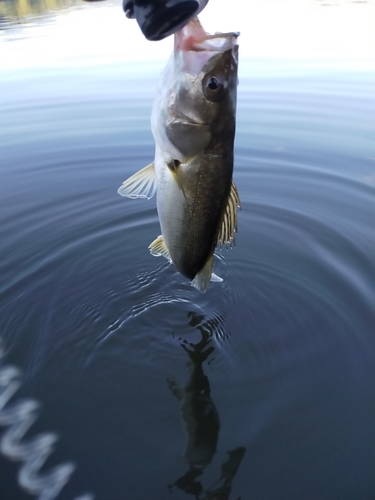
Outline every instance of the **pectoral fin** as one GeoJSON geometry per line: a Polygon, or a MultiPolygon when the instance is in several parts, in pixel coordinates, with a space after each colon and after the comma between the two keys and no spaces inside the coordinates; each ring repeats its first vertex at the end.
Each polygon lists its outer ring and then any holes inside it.
{"type": "Polygon", "coordinates": [[[188,201],[184,188],[184,183],[183,174],[180,161],[176,159],[171,159],[167,164],[168,167],[172,173],[173,176],[179,188],[182,192],[185,199],[186,203],[189,208],[189,209],[191,213],[191,208],[188,201]]]}
{"type": "Polygon", "coordinates": [[[152,163],[147,166],[141,170],[136,173],[124,182],[117,192],[122,196],[134,199],[139,198],[145,198],[149,199],[153,197],[156,191],[155,172],[154,167],[154,163],[152,163]]]}
{"type": "Polygon", "coordinates": [[[233,181],[232,181],[230,193],[224,213],[221,226],[218,237],[217,245],[221,247],[225,244],[231,246],[235,244],[235,232],[237,232],[237,209],[240,208],[240,201],[237,189],[233,181]]]}
{"type": "Polygon", "coordinates": [[[149,246],[150,253],[154,256],[163,256],[170,262],[172,262],[168,249],[167,249],[162,236],[161,235],[153,241],[149,246]]]}

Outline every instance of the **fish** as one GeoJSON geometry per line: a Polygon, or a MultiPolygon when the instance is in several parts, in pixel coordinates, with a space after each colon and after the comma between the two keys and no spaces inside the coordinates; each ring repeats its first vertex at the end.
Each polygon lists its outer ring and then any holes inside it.
{"type": "Polygon", "coordinates": [[[236,105],[237,95],[238,48],[236,32],[208,34],[204,30],[199,20],[196,16],[187,25],[174,35],[174,51],[160,79],[151,114],[151,128],[155,143],[154,161],[125,181],[118,190],[119,195],[131,198],[152,198],[156,191],[156,201],[161,233],[149,246],[150,254],[167,258],[183,276],[191,280],[192,286],[204,293],[211,281],[223,281],[213,271],[214,252],[216,247],[234,247],[237,228],[237,209],[241,207],[238,192],[232,179],[233,173],[236,105]]]}

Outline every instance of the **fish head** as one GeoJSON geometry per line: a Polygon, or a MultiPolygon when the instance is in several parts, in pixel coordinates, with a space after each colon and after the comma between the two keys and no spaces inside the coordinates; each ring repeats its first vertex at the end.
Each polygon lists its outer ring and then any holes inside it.
{"type": "Polygon", "coordinates": [[[218,138],[228,129],[232,130],[234,135],[237,83],[238,49],[237,38],[239,33],[218,33],[214,35],[207,34],[196,17],[175,35],[174,48],[174,54],[169,67],[168,77],[164,83],[163,93],[164,97],[159,100],[158,120],[156,138],[161,149],[184,164],[189,157],[196,156],[208,146],[214,137],[218,138]]]}

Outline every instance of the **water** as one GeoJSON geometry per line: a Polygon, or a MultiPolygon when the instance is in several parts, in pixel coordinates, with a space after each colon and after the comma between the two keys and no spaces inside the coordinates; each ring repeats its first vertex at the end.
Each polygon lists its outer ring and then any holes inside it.
{"type": "MultiPolygon", "coordinates": [[[[373,499],[375,494],[374,358],[374,192],[375,72],[367,65],[331,60],[241,60],[234,177],[242,200],[236,249],[216,252],[215,270],[225,281],[211,284],[207,294],[199,293],[163,259],[153,259],[146,248],[160,232],[154,200],[125,200],[115,193],[124,180],[152,160],[154,147],[148,119],[160,64],[112,60],[113,52],[103,48],[103,60],[79,58],[70,46],[54,47],[59,56],[50,64],[29,58],[16,47],[24,48],[42,34],[44,47],[54,40],[44,24],[48,14],[40,14],[22,29],[6,24],[1,47],[20,57],[1,72],[1,243],[0,251],[1,301],[0,412],[0,500],[21,500],[35,496],[39,498],[120,500],[187,499],[373,499]]],[[[81,6],[57,14],[93,12],[94,6],[81,6]]],[[[114,7],[100,6],[101,12],[115,12],[114,7]]]]}

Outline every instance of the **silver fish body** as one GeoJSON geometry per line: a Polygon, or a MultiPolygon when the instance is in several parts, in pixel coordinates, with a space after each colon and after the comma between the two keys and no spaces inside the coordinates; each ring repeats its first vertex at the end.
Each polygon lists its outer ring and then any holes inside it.
{"type": "MultiPolygon", "coordinates": [[[[154,162],[124,183],[119,190],[120,195],[134,197],[151,197],[156,187],[157,197],[157,207],[162,234],[149,247],[152,255],[163,255],[171,261],[181,274],[192,280],[192,284],[201,291],[205,291],[212,276],[213,254],[217,244],[232,244],[237,224],[236,212],[239,202],[237,191],[232,181],[233,167],[233,148],[235,132],[238,45],[236,33],[209,35],[205,33],[197,18],[175,35],[175,50],[161,78],[151,117],[151,125],[156,145],[154,162]]],[[[213,280],[222,281],[214,275],[213,280]]]]}

